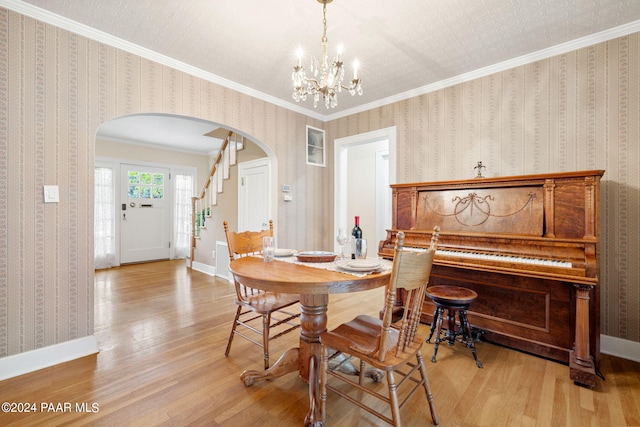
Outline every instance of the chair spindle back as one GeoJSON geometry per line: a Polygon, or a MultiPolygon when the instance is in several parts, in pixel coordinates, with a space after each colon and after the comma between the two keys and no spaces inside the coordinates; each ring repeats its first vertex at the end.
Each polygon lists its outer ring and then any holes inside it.
{"type": "MultiPolygon", "coordinates": [[[[229,231],[228,222],[224,220],[223,225],[227,242],[230,262],[241,257],[261,254],[263,246],[263,237],[273,237],[273,220],[269,220],[269,229],[258,231],[249,231],[239,232],[229,231]]],[[[254,295],[262,292],[244,285],[240,283],[234,278],[237,296],[238,300],[242,300],[250,295],[254,295]]]]}
{"type": "Polygon", "coordinates": [[[433,232],[429,249],[423,252],[409,251],[403,249],[404,241],[404,232],[398,232],[394,254],[394,261],[386,298],[378,356],[378,360],[383,361],[391,346],[395,345],[395,357],[400,357],[401,353],[407,352],[407,348],[413,344],[417,333],[423,303],[436,249],[440,229],[436,226],[433,232]],[[393,324],[393,310],[395,303],[395,296],[398,288],[404,289],[406,293],[405,302],[402,318],[393,324]],[[389,339],[391,328],[399,330],[397,341],[389,339]]]}

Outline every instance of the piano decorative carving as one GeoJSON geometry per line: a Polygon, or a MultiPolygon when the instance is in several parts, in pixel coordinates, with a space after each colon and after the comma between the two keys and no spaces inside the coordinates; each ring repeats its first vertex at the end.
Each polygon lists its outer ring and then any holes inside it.
{"type": "MultiPolygon", "coordinates": [[[[485,332],[482,339],[570,364],[570,377],[578,384],[593,387],[600,356],[599,279],[600,181],[604,170],[587,171],[451,181],[402,184],[392,185],[392,228],[388,230],[386,239],[380,242],[378,255],[392,259],[396,233],[405,232],[405,246],[421,251],[428,247],[434,226],[440,226],[439,246],[431,276],[432,284],[455,284],[473,289],[480,295],[468,312],[471,325],[485,332]]],[[[430,324],[434,306],[426,299],[421,320],[430,324]]]]}
{"type": "Polygon", "coordinates": [[[430,229],[434,219],[449,231],[460,231],[491,232],[498,233],[504,230],[511,230],[518,229],[520,234],[537,235],[542,235],[542,229],[543,193],[541,188],[529,187],[523,187],[516,190],[499,188],[469,192],[468,190],[428,191],[421,192],[418,201],[418,210],[423,215],[417,215],[416,229],[430,229]]]}

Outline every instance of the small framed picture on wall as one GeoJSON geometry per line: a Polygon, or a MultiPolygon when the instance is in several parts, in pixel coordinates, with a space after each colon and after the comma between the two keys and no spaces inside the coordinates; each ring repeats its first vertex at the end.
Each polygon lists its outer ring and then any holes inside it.
{"type": "Polygon", "coordinates": [[[310,165],[326,167],[325,131],[306,125],[306,153],[307,151],[306,163],[310,165]]]}

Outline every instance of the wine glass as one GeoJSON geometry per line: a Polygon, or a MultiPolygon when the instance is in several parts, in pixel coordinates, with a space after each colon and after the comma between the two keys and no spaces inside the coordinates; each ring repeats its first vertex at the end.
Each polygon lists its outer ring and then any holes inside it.
{"type": "Polygon", "coordinates": [[[337,230],[336,239],[337,242],[340,246],[340,252],[339,259],[342,259],[341,260],[346,258],[344,252],[344,246],[348,241],[349,237],[347,233],[346,228],[342,227],[337,230]]]}

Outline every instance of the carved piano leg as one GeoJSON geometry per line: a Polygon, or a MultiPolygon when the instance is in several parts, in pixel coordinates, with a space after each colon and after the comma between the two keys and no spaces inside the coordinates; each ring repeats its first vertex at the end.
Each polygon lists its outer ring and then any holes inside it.
{"type": "Polygon", "coordinates": [[[585,386],[591,388],[595,387],[595,380],[596,376],[594,360],[590,354],[589,329],[589,308],[590,292],[594,287],[591,285],[573,284],[576,289],[576,306],[575,339],[574,350],[570,352],[570,377],[575,384],[585,386]]]}

